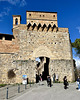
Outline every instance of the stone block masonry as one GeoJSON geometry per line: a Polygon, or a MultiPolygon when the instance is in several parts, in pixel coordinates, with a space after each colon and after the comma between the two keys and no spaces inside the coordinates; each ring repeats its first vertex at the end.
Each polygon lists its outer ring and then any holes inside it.
{"type": "MultiPolygon", "coordinates": [[[[11,36],[7,35],[8,36],[12,38],[10,38],[5,39],[6,35],[4,35],[1,34],[0,43],[0,74],[1,78],[0,79],[0,83],[21,83],[22,81],[22,75],[26,74],[28,78],[29,81],[35,81],[36,77],[36,74],[40,73],[38,71],[37,73],[37,67],[41,67],[37,63],[35,59],[39,57],[41,59],[46,58],[46,60],[43,66],[42,70],[40,70],[41,75],[42,73],[45,80],[48,74],[52,76],[50,77],[53,78],[53,75],[54,73],[59,75],[59,81],[63,81],[63,77],[66,75],[67,76],[69,81],[73,81],[75,80],[74,71],[73,60],[72,56],[72,52],[69,34],[68,28],[59,28],[57,22],[57,12],[40,12],[28,11],[26,12],[27,16],[27,24],[21,24],[21,16],[19,15],[13,15],[13,27],[12,32],[13,30],[13,35],[11,36]],[[8,78],[8,74],[9,70],[13,70],[16,76],[12,79],[10,79],[8,78]]],[[[40,59],[40,64],[43,63],[42,59],[41,61],[40,59]]]]}

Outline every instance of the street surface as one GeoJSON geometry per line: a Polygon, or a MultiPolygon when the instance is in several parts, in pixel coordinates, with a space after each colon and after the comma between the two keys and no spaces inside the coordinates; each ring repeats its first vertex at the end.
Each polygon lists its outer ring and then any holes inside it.
{"type": "Polygon", "coordinates": [[[13,100],[80,100],[80,90],[79,92],[76,88],[76,86],[77,88],[76,83],[73,83],[69,84],[69,88],[66,90],[64,88],[63,83],[54,83],[52,87],[48,87],[46,83],[47,82],[43,82],[41,85],[37,84],[36,86],[25,93],[21,95],[20,95],[13,100]]]}

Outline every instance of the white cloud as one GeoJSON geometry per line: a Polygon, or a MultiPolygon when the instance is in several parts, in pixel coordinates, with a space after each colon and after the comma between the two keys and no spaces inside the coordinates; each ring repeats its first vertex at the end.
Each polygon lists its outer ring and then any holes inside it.
{"type": "Polygon", "coordinates": [[[80,57],[79,59],[75,59],[76,63],[75,61],[76,64],[76,67],[79,68],[80,68],[80,57]]]}
{"type": "Polygon", "coordinates": [[[21,7],[25,6],[27,4],[25,0],[22,0],[20,4],[21,7]]]}
{"type": "Polygon", "coordinates": [[[75,28],[78,29],[80,34],[80,26],[75,28]]]}
{"type": "Polygon", "coordinates": [[[0,17],[2,17],[9,14],[10,8],[4,8],[2,12],[0,12],[0,17]]]}
{"type": "Polygon", "coordinates": [[[25,6],[27,4],[26,1],[27,0],[0,0],[1,1],[5,1],[13,5],[15,5],[20,4],[18,5],[22,7],[25,6]]]}

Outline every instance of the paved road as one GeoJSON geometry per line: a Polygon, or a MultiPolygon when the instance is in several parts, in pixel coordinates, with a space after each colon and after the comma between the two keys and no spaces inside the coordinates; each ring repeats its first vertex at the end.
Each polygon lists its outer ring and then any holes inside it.
{"type": "Polygon", "coordinates": [[[55,85],[54,83],[52,87],[47,87],[46,83],[45,85],[38,85],[27,92],[22,95],[21,95],[18,97],[13,100],[80,100],[80,91],[76,90],[76,84],[75,83],[71,83],[69,86],[69,89],[65,90],[64,91],[63,84],[61,83],[55,83],[55,85]]]}

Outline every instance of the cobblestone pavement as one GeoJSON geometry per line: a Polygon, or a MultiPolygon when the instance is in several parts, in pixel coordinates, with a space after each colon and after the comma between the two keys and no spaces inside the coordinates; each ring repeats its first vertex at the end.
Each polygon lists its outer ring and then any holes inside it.
{"type": "Polygon", "coordinates": [[[13,100],[80,100],[80,90],[79,92],[76,88],[76,84],[74,83],[72,83],[70,84],[68,89],[66,90],[65,91],[64,87],[62,83],[55,83],[55,85],[54,83],[52,87],[48,87],[47,85],[37,85],[37,86],[33,88],[29,91],[18,97],[13,100]]]}
{"type": "MultiPolygon", "coordinates": [[[[12,93],[15,95],[11,96],[10,97],[8,100],[80,100],[80,90],[79,92],[76,88],[76,86],[77,88],[76,83],[71,83],[70,82],[69,87],[66,91],[64,88],[63,83],[54,83],[52,87],[48,87],[46,83],[47,82],[43,82],[39,84],[35,84],[30,87],[24,91],[22,91],[19,93],[15,94],[16,90],[15,89],[17,88],[15,87],[14,89],[15,91],[12,93]]],[[[4,100],[6,99],[0,99],[0,100],[4,100]]],[[[24,86],[23,87],[24,89],[24,86]]],[[[1,95],[0,97],[1,98],[1,95]]]]}

